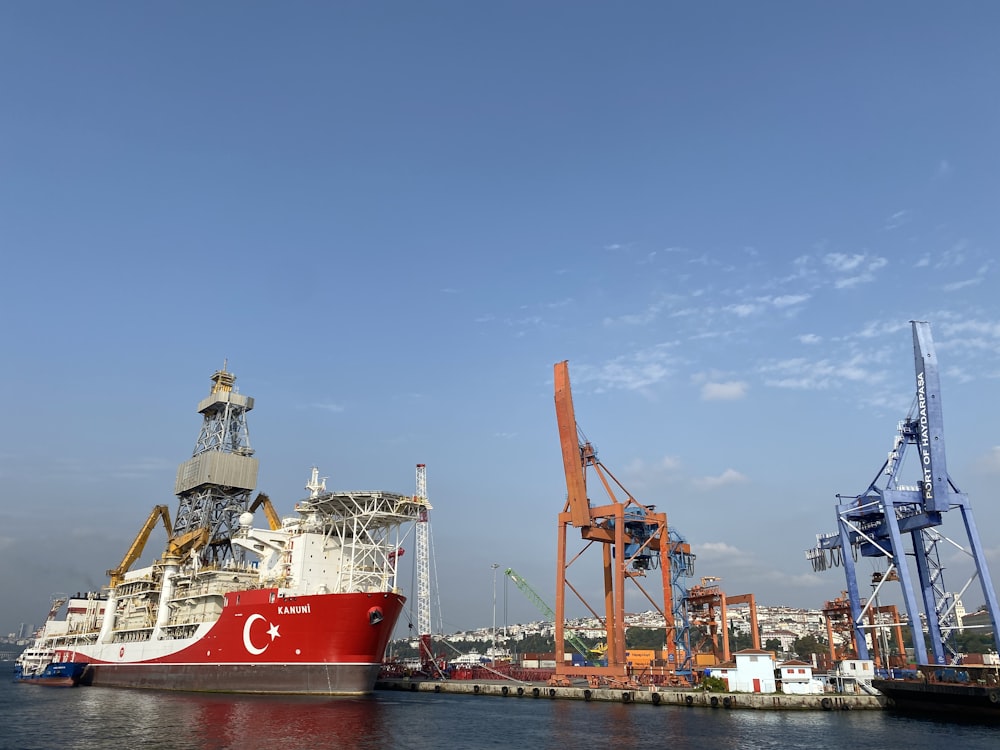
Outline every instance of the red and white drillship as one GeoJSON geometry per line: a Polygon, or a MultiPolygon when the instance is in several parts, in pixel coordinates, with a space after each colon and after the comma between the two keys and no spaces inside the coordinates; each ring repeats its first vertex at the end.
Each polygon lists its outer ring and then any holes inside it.
{"type": "Polygon", "coordinates": [[[54,662],[86,662],[80,685],[266,694],[357,695],[372,692],[388,641],[406,599],[396,587],[396,558],[402,534],[429,506],[425,498],[378,491],[328,491],[314,467],[306,498],[295,504],[295,517],[279,519],[265,494],[248,502],[256,477],[256,462],[249,447],[244,417],[254,402],[231,388],[235,377],[224,369],[214,375],[212,394],[198,406],[206,420],[193,457],[179,467],[176,492],[180,502],[173,528],[164,505],[156,507],[118,568],[108,571],[112,582],[105,591],[69,596],[65,619],[50,618],[38,635],[34,646],[52,650],[54,662]],[[130,570],[161,517],[169,535],[164,555],[146,568],[130,570]],[[267,528],[254,527],[253,510],[262,507],[268,520],[267,528]]]}

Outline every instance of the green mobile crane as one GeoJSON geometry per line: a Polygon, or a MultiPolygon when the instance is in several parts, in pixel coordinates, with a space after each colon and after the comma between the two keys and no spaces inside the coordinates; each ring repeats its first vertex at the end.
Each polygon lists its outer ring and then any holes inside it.
{"type": "MultiPolygon", "coordinates": [[[[505,574],[528,598],[543,614],[547,619],[555,622],[556,617],[554,612],[524,579],[511,568],[506,568],[505,574]]],[[[584,659],[589,663],[591,659],[590,655],[592,651],[582,640],[572,633],[566,633],[565,638],[584,659]]]]}

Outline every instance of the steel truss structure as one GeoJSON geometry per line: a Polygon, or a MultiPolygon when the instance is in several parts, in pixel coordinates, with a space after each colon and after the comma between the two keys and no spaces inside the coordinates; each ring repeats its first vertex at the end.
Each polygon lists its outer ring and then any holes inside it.
{"type": "Polygon", "coordinates": [[[938,363],[928,322],[911,321],[917,386],[912,409],[899,425],[892,449],[877,476],[863,492],[853,497],[837,495],[836,511],[839,532],[817,536],[816,546],[805,553],[816,572],[841,565],[845,572],[851,621],[859,659],[869,659],[866,631],[874,626],[864,623],[883,586],[897,580],[911,627],[914,654],[917,664],[946,664],[956,655],[951,636],[958,626],[955,610],[956,600],[978,579],[994,632],[999,633],[1000,610],[969,500],[953,481],[947,472],[938,363]],[[946,590],[939,548],[944,541],[967,553],[974,564],[975,571],[956,596],[946,590]],[[875,584],[871,601],[861,598],[857,568],[858,554],[864,557],[884,559],[889,567],[875,584]],[[967,539],[961,543],[944,537],[939,529],[947,512],[960,514],[967,539]],[[906,452],[911,447],[916,453],[918,478],[915,484],[901,484],[901,473],[906,452]],[[929,660],[924,635],[925,631],[932,650],[929,660]]]}
{"type": "Polygon", "coordinates": [[[637,501],[598,459],[595,448],[581,433],[576,422],[569,379],[568,362],[554,365],[555,404],[567,489],[567,500],[559,517],[555,626],[555,683],[567,683],[571,677],[582,677],[611,684],[624,684],[632,681],[626,656],[625,585],[630,581],[663,618],[668,669],[675,677],[689,671],[691,661],[689,629],[684,603],[686,592],[680,584],[680,577],[692,577],[695,557],[686,541],[668,527],[666,514],[637,501]],[[604,625],[607,637],[606,666],[568,666],[565,659],[566,592],[570,592],[604,625]],[[603,605],[592,606],[581,594],[581,589],[570,582],[569,573],[593,544],[600,550],[603,570],[603,605]],[[587,493],[588,470],[597,477],[609,501],[593,505],[587,493]],[[569,527],[577,528],[585,546],[573,555],[568,548],[569,527]],[[650,591],[642,585],[642,579],[659,568],[650,591]]]}
{"type": "Polygon", "coordinates": [[[200,402],[198,410],[203,416],[203,422],[191,459],[179,467],[175,492],[179,502],[173,533],[178,536],[204,529],[208,531],[208,542],[200,551],[204,563],[220,563],[241,555],[230,543],[239,530],[239,516],[249,510],[251,493],[256,484],[257,462],[249,441],[247,414],[253,407],[253,399],[238,393],[234,387],[236,376],[224,367],[212,375],[213,385],[209,396],[200,402]]]}

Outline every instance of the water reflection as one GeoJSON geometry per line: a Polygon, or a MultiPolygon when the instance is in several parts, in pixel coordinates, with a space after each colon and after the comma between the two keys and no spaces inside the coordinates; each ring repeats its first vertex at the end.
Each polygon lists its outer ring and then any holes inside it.
{"type": "Polygon", "coordinates": [[[731,711],[636,704],[384,692],[366,699],[331,699],[178,694],[97,688],[59,690],[0,683],[0,748],[23,750],[95,750],[249,750],[285,748],[316,748],[436,750],[441,747],[534,750],[652,748],[732,750],[814,750],[827,747],[904,747],[908,750],[939,750],[942,740],[963,750],[996,750],[996,727],[912,719],[878,711],[810,712],[731,711]]]}
{"type": "Polygon", "coordinates": [[[351,750],[366,750],[390,746],[381,705],[374,698],[336,699],[260,696],[209,696],[197,694],[170,694],[88,688],[84,707],[86,716],[94,718],[92,741],[104,746],[181,750],[215,750],[287,747],[310,748],[336,747],[351,750]]]}

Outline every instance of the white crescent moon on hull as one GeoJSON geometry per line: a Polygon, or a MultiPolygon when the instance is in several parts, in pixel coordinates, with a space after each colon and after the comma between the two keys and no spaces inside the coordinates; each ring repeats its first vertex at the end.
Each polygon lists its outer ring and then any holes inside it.
{"type": "Polygon", "coordinates": [[[248,652],[254,655],[260,655],[268,648],[269,643],[262,648],[258,648],[254,646],[250,638],[250,630],[253,623],[257,620],[264,620],[265,618],[259,614],[252,614],[247,620],[244,626],[243,633],[243,642],[245,647],[248,652]]]}

